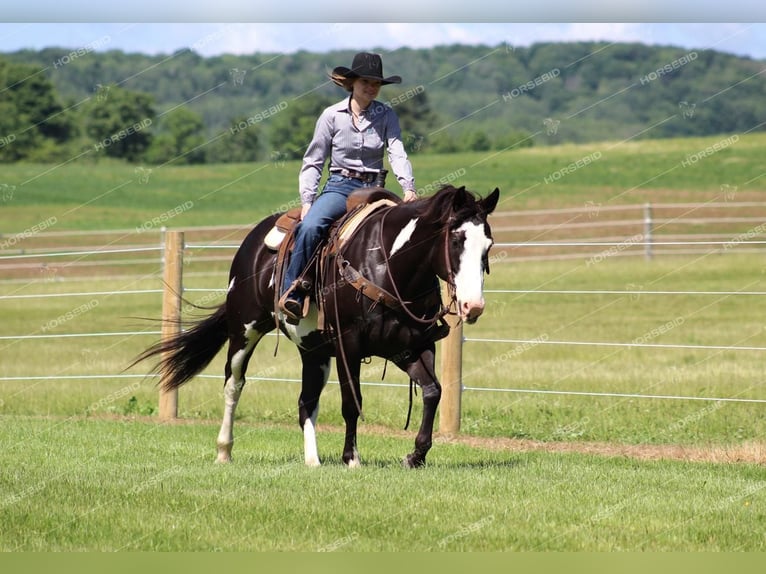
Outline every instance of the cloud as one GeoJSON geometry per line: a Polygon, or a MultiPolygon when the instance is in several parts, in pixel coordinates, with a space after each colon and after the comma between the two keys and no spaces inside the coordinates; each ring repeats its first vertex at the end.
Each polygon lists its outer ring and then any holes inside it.
{"type": "Polygon", "coordinates": [[[324,53],[335,50],[394,50],[401,47],[428,48],[439,45],[459,44],[496,46],[506,43],[512,46],[525,47],[539,42],[584,41],[639,42],[650,44],[673,45],[696,50],[708,48],[761,59],[766,58],[766,28],[765,24],[665,23],[368,23],[346,22],[342,23],[138,23],[118,24],[96,23],[81,24],[61,23],[0,23],[0,52],[9,52],[25,48],[38,49],[53,46],[75,49],[91,44],[107,35],[109,39],[99,50],[119,49],[128,52],[141,52],[153,55],[170,53],[189,47],[205,57],[223,54],[292,53],[303,50],[315,53],[324,53]]]}

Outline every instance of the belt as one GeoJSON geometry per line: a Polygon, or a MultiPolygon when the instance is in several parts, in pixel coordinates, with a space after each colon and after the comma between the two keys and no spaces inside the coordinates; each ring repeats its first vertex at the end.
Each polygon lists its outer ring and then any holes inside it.
{"type": "Polygon", "coordinates": [[[333,172],[342,176],[356,179],[361,180],[367,183],[373,183],[379,174],[376,172],[358,172],[351,170],[345,169],[341,169],[333,172]]]}

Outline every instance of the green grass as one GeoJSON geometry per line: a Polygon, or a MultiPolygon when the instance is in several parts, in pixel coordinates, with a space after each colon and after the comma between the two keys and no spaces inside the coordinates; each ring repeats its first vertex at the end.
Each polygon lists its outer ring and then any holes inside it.
{"type": "MultiPolygon", "coordinates": [[[[418,155],[411,157],[419,190],[426,192],[435,188],[440,180],[452,180],[484,195],[497,186],[501,191],[501,209],[578,206],[590,201],[599,204],[642,203],[651,199],[689,197],[705,198],[707,194],[720,194],[721,185],[737,187],[740,198],[763,189],[763,151],[766,141],[764,134],[740,136],[737,142],[684,167],[684,161],[726,140],[726,136],[632,142],[613,142],[533,148],[504,152],[481,152],[439,155],[418,155]],[[551,176],[588,156],[599,157],[583,168],[570,170],[562,177],[551,176]]],[[[106,161],[94,163],[74,162],[58,166],[27,164],[4,165],[1,183],[14,186],[13,198],[0,204],[5,222],[3,233],[19,233],[51,217],[56,217],[55,230],[133,228],[190,201],[194,204],[167,223],[175,227],[255,222],[271,212],[296,202],[299,162],[151,167],[106,161]],[[138,168],[152,169],[143,184],[138,168]]],[[[389,186],[399,192],[393,175],[389,176],[389,186]]]]}
{"type": "MultiPolygon", "coordinates": [[[[465,327],[464,385],[470,388],[463,395],[462,431],[479,436],[528,438],[538,440],[580,440],[638,444],[730,445],[763,440],[766,428],[760,403],[708,402],[615,396],[585,396],[565,393],[603,393],[747,399],[762,399],[762,352],[745,350],[634,348],[588,345],[521,344],[476,342],[471,339],[632,343],[702,346],[766,347],[762,318],[752,310],[756,296],[619,294],[625,290],[712,291],[766,291],[766,277],[750,256],[731,254],[721,257],[610,260],[588,267],[577,261],[495,265],[485,288],[530,290],[541,289],[613,290],[619,293],[587,295],[487,293],[487,311],[476,325],[465,327]],[[525,392],[497,392],[490,389],[513,389],[525,392]],[[552,391],[563,394],[538,394],[533,391],[552,391]]],[[[158,324],[139,317],[160,317],[160,294],[120,295],[119,290],[159,288],[160,279],[114,279],[41,283],[24,293],[99,291],[117,293],[97,296],[38,299],[15,304],[5,300],[0,335],[12,338],[0,341],[4,377],[51,377],[43,380],[3,380],[0,414],[76,416],[91,414],[152,414],[157,396],[154,378],[115,379],[141,350],[158,338],[155,334],[89,338],[13,339],[18,334],[31,335],[158,330],[158,324]],[[78,315],[71,312],[84,304],[86,310],[78,315]],[[69,379],[82,374],[94,379],[69,379]]],[[[283,338],[275,358],[276,338],[268,337],[258,346],[247,373],[250,380],[237,413],[242,421],[295,424],[298,384],[271,380],[300,378],[297,350],[283,338]]],[[[221,352],[204,374],[181,390],[181,416],[218,420],[222,415],[221,385],[225,352],[221,352]]],[[[390,366],[384,382],[401,386],[392,388],[364,386],[367,422],[399,429],[404,423],[407,401],[406,376],[390,366]]],[[[321,421],[341,425],[338,387],[331,385],[324,394],[321,421]]],[[[187,287],[222,289],[226,274],[223,268],[208,275],[188,277],[187,287]]],[[[380,382],[384,363],[375,359],[362,367],[362,381],[380,382]]],[[[151,365],[145,364],[124,373],[135,376],[147,372],[151,365]]],[[[17,292],[17,284],[3,285],[2,293],[17,292]]],[[[207,295],[189,293],[192,302],[207,295]]],[[[415,400],[415,417],[419,416],[420,400],[415,400]]]]}
{"type": "MultiPolygon", "coordinates": [[[[398,462],[411,449],[414,431],[401,435],[407,408],[407,378],[389,365],[385,381],[395,387],[364,386],[365,410],[360,449],[365,468],[353,473],[340,466],[340,403],[337,385],[330,385],[322,397],[319,442],[325,467],[313,472],[302,467],[302,441],[296,423],[297,383],[275,380],[299,378],[298,351],[283,338],[276,358],[274,337],[265,338],[252,359],[235,429],[234,466],[211,464],[222,403],[223,352],[200,377],[180,390],[180,416],[194,424],[160,425],[140,417],[157,414],[156,379],[143,376],[149,365],[122,371],[157,335],[141,333],[106,337],[66,337],[75,333],[157,331],[161,302],[160,294],[126,295],[122,291],[162,288],[159,255],[150,253],[141,263],[85,268],[70,276],[53,261],[0,280],[0,296],[93,292],[99,295],[0,300],[0,418],[0,545],[3,550],[235,550],[616,550],[763,550],[762,468],[751,464],[711,464],[485,449],[437,440],[423,472],[404,472],[398,462]]],[[[519,262],[500,257],[486,283],[486,290],[533,290],[537,293],[487,293],[487,310],[477,325],[465,327],[462,434],[483,439],[529,439],[552,445],[617,445],[762,452],[766,430],[762,404],[632,397],[655,395],[763,400],[762,351],[673,349],[478,342],[470,339],[496,339],[766,347],[758,296],[656,295],[631,291],[766,291],[766,277],[761,257],[732,251],[722,255],[605,259],[593,265],[584,260],[519,262]],[[548,294],[540,290],[611,290],[617,294],[548,294]]],[[[628,203],[720,200],[724,184],[736,189],[734,201],[760,198],[766,136],[755,134],[686,168],[680,163],[723,138],[612,143],[413,158],[420,187],[463,169],[459,182],[483,194],[499,185],[503,210],[628,203]],[[548,184],[544,177],[596,151],[602,159],[548,184]]],[[[133,165],[107,162],[58,166],[5,165],[1,182],[16,187],[0,206],[3,234],[19,233],[55,215],[55,230],[133,229],[191,200],[194,205],[166,222],[171,227],[251,223],[296,199],[297,163],[161,168],[140,184],[133,165]]],[[[225,290],[231,252],[188,249],[184,271],[184,287],[225,290]]],[[[384,363],[376,358],[361,369],[364,382],[380,382],[384,363]]],[[[189,300],[211,306],[222,297],[187,290],[189,300]]],[[[89,236],[61,241],[87,245],[105,244],[113,238],[89,236]]],[[[420,420],[420,398],[416,398],[412,420],[420,420]]],[[[120,242],[140,241],[130,231],[120,242]]],[[[187,244],[200,237],[190,230],[187,244]]]]}
{"type": "Polygon", "coordinates": [[[305,469],[297,452],[301,441],[299,431],[267,426],[240,426],[236,463],[222,466],[212,463],[212,425],[161,425],[131,421],[93,421],[16,417],[4,421],[0,507],[0,547],[4,550],[145,550],[413,551],[494,550],[763,550],[764,484],[762,473],[755,467],[666,462],[640,463],[627,459],[541,453],[506,453],[446,444],[438,446],[427,469],[412,472],[400,468],[399,459],[410,446],[410,440],[363,435],[369,454],[362,469],[348,472],[338,461],[343,436],[337,432],[320,432],[320,453],[327,461],[321,469],[305,469]]]}

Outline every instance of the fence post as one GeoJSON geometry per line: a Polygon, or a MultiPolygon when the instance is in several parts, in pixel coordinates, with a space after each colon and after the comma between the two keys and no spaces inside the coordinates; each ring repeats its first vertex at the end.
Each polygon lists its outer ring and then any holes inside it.
{"type": "Polygon", "coordinates": [[[652,207],[650,203],[646,203],[644,206],[644,241],[645,247],[644,252],[646,260],[652,259],[653,255],[652,250],[652,230],[653,226],[652,215],[652,207]]]}
{"type": "MultiPolygon", "coordinates": [[[[462,388],[462,359],[463,323],[455,315],[447,315],[445,319],[451,327],[448,336],[441,341],[441,375],[440,380],[442,388],[442,395],[440,409],[439,433],[445,435],[456,434],[460,429],[462,388]]],[[[449,300],[446,283],[443,290],[443,299],[446,304],[449,300]]]]}
{"type": "MultiPolygon", "coordinates": [[[[184,242],[184,233],[180,231],[167,231],[164,235],[164,270],[163,274],[164,282],[162,313],[162,341],[168,340],[180,333],[183,258],[184,242]]],[[[162,422],[177,418],[178,410],[178,389],[164,391],[165,375],[163,372],[160,380],[159,417],[162,422]]]]}

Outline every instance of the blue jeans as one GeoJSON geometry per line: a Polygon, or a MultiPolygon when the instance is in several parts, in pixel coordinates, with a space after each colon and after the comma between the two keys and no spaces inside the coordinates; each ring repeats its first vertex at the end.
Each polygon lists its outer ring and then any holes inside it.
{"type": "Polygon", "coordinates": [[[281,293],[284,294],[297,277],[302,274],[310,258],[332,224],[346,212],[346,200],[349,194],[358,188],[373,186],[360,180],[331,173],[321,193],[311,207],[305,217],[298,225],[295,232],[295,244],[288,267],[285,273],[281,293]]]}

